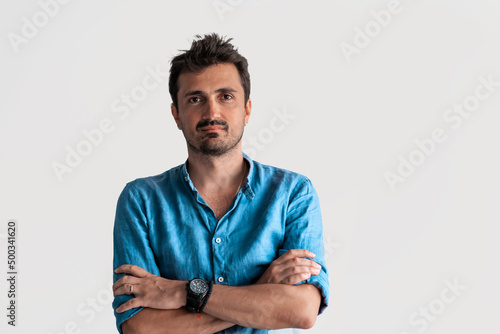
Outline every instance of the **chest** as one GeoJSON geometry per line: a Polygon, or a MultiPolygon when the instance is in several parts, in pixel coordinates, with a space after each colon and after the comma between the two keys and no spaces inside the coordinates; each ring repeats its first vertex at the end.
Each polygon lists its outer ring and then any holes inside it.
{"type": "Polygon", "coordinates": [[[216,206],[212,203],[213,211],[219,216],[216,223],[216,217],[210,215],[207,207],[187,205],[180,210],[167,216],[163,215],[151,225],[150,235],[152,240],[150,244],[163,277],[175,279],[190,279],[194,277],[210,278],[216,280],[222,277],[224,283],[238,285],[252,284],[276,257],[284,241],[285,229],[284,220],[278,212],[273,210],[256,210],[249,207],[243,197],[235,209],[226,214],[227,202],[216,206]]]}
{"type": "Polygon", "coordinates": [[[231,194],[223,193],[219,194],[211,193],[209,194],[201,194],[202,197],[209,206],[213,211],[218,221],[222,218],[229,208],[234,198],[231,194]]]}

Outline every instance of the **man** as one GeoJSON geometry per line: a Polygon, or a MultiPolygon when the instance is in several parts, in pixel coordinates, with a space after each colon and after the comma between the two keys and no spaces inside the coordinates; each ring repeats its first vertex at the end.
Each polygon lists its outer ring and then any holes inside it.
{"type": "Polygon", "coordinates": [[[228,41],[213,33],[196,39],[189,50],[173,58],[170,73],[169,88],[172,99],[171,113],[187,142],[188,156],[186,163],[156,176],[136,180],[127,184],[118,201],[114,231],[114,306],[118,330],[126,334],[143,333],[268,333],[267,329],[290,328],[310,328],[328,303],[328,276],[324,261],[321,215],[317,195],[310,181],[302,175],[254,162],[242,152],[241,138],[251,112],[250,85],[247,62],[228,41]]]}

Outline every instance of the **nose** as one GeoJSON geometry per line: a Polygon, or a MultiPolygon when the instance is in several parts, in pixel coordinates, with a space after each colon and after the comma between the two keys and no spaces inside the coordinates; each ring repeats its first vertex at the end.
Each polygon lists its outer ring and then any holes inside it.
{"type": "Polygon", "coordinates": [[[215,98],[209,98],[207,102],[203,111],[203,119],[211,120],[220,118],[220,107],[217,102],[215,98]]]}

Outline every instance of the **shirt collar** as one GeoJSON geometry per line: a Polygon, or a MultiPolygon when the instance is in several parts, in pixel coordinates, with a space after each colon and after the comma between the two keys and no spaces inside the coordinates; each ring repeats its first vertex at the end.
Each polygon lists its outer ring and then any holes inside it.
{"type": "Polygon", "coordinates": [[[242,187],[243,192],[248,200],[252,200],[255,196],[255,194],[251,186],[251,182],[253,177],[254,171],[254,164],[252,159],[244,153],[243,154],[244,159],[248,162],[249,166],[249,171],[246,180],[245,184],[242,187]]]}

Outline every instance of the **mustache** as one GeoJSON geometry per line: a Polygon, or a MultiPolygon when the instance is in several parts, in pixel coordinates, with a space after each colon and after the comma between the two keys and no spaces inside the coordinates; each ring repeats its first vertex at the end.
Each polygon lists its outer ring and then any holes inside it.
{"type": "Polygon", "coordinates": [[[216,125],[223,126],[226,131],[228,128],[228,123],[222,120],[205,120],[200,122],[199,122],[196,127],[196,130],[200,130],[200,129],[208,126],[212,126],[216,125]]]}

